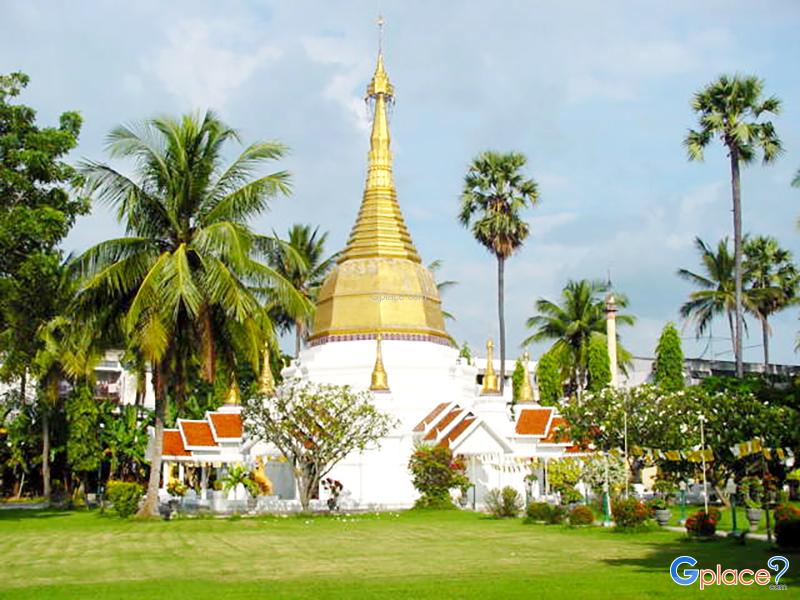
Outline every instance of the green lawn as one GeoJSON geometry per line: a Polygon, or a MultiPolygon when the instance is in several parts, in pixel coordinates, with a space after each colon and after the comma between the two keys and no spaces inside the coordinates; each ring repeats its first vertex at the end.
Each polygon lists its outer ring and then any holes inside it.
{"type": "MultiPolygon", "coordinates": [[[[721,531],[728,531],[732,530],[731,510],[723,506],[716,506],[721,512],[721,516],[717,528],[721,531]]],[[[749,522],[746,515],[746,508],[742,506],[736,506],[737,522],[737,531],[749,530],[749,522]]],[[[680,505],[669,506],[672,513],[670,524],[675,526],[679,526],[680,516],[680,505]]],[[[766,533],[766,512],[764,510],[760,523],[754,532],[761,533],[766,533]]],[[[703,504],[699,505],[687,505],[685,511],[687,517],[696,512],[703,509],[703,504]]],[[[771,510],[770,513],[771,525],[774,533],[775,522],[771,510]]],[[[790,503],[797,507],[797,502],[790,503]]]]}
{"type": "Polygon", "coordinates": [[[764,588],[679,588],[668,576],[669,563],[680,554],[694,555],[700,567],[763,568],[773,552],[763,542],[751,541],[744,547],[729,541],[691,542],[678,533],[661,531],[642,534],[622,534],[600,528],[572,529],[565,526],[526,525],[520,520],[497,521],[476,514],[458,512],[413,512],[336,518],[201,519],[151,522],[125,521],[91,512],[0,511],[0,598],[190,598],[194,599],[271,598],[581,598],[761,597],[800,598],[800,554],[789,555],[792,566],[781,582],[789,585],[788,591],[776,593],[764,588]]]}

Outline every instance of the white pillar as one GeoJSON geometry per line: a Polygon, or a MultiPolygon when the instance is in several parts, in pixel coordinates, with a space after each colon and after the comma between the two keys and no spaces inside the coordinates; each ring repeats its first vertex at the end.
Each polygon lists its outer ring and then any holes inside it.
{"type": "Polygon", "coordinates": [[[613,294],[609,294],[606,300],[607,332],[607,345],[611,378],[610,385],[612,388],[616,388],[618,384],[618,365],[616,339],[616,315],[617,309],[613,294]]]}
{"type": "Polygon", "coordinates": [[[201,493],[200,497],[203,501],[207,500],[208,471],[207,467],[205,463],[201,464],[201,493]]]}
{"type": "Polygon", "coordinates": [[[185,474],[184,467],[183,463],[178,463],[178,479],[180,483],[184,483],[184,476],[185,474]]]}
{"type": "Polygon", "coordinates": [[[166,489],[167,485],[169,484],[170,466],[171,466],[169,462],[164,461],[162,464],[162,489],[166,489]]]}

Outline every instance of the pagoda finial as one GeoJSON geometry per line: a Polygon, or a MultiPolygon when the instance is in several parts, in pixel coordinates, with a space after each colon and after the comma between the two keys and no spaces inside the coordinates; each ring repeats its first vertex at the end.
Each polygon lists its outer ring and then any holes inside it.
{"type": "Polygon", "coordinates": [[[378,40],[379,54],[382,54],[383,33],[383,29],[385,22],[385,20],[382,14],[379,14],[377,21],[377,23],[379,30],[379,38],[378,40]]]}
{"type": "Polygon", "coordinates": [[[381,346],[382,337],[379,333],[376,338],[376,358],[374,367],[371,378],[370,390],[374,392],[389,392],[388,377],[383,366],[381,346]]]}
{"type": "Polygon", "coordinates": [[[499,394],[499,386],[498,379],[493,366],[493,343],[491,339],[489,339],[486,345],[487,353],[486,366],[483,378],[483,384],[481,392],[481,395],[494,395],[499,394]]]}
{"type": "Polygon", "coordinates": [[[265,343],[262,353],[262,361],[261,370],[258,381],[258,389],[261,394],[268,396],[272,396],[275,391],[275,383],[271,368],[269,344],[265,343]]]}
{"type": "Polygon", "coordinates": [[[226,395],[225,401],[225,405],[238,406],[240,403],[240,390],[237,379],[235,373],[231,373],[231,380],[228,391],[226,395]]]}
{"type": "Polygon", "coordinates": [[[529,403],[533,402],[533,391],[530,380],[530,376],[528,368],[528,364],[530,360],[530,356],[527,350],[522,355],[523,372],[524,374],[519,393],[518,403],[529,403]]]}

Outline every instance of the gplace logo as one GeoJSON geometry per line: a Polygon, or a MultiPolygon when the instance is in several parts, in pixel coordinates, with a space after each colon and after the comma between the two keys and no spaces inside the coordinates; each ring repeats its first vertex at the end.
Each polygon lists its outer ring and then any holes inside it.
{"type": "Polygon", "coordinates": [[[721,565],[717,564],[715,569],[682,568],[696,566],[697,560],[691,556],[683,555],[673,560],[670,566],[670,575],[674,582],[682,586],[689,586],[698,582],[701,590],[708,586],[715,585],[738,585],[749,586],[754,585],[765,586],[769,585],[771,590],[785,590],[787,586],[779,583],[780,579],[789,567],[789,561],[786,557],[778,555],[771,557],[767,562],[768,569],[759,569],[755,571],[751,569],[722,569],[721,565]],[[771,570],[777,572],[773,583],[771,570]]]}

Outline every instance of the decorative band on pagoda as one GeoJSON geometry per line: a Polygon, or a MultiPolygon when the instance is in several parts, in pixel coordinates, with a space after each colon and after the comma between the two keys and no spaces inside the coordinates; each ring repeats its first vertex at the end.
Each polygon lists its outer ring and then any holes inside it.
{"type": "Polygon", "coordinates": [[[309,340],[309,346],[315,346],[331,342],[352,341],[375,340],[379,334],[383,340],[414,341],[418,341],[431,342],[451,347],[454,343],[450,339],[435,335],[415,333],[392,333],[380,332],[368,333],[337,334],[332,334],[320,336],[309,340]]]}

